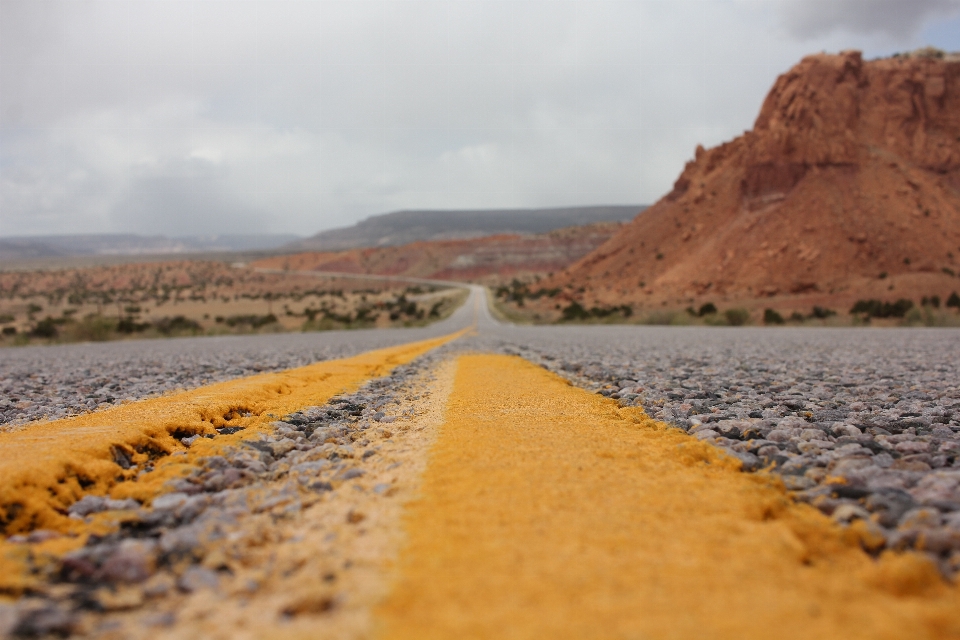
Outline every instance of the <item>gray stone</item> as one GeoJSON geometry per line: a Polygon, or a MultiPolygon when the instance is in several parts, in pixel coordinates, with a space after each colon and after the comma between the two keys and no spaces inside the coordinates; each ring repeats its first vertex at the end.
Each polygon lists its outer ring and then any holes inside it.
{"type": "Polygon", "coordinates": [[[81,516],[85,516],[105,510],[106,497],[87,495],[71,505],[68,509],[69,514],[81,516]]]}
{"type": "Polygon", "coordinates": [[[748,452],[727,451],[742,463],[742,470],[747,471],[754,471],[762,467],[762,463],[759,457],[748,452]]]}
{"type": "Polygon", "coordinates": [[[177,586],[182,592],[191,593],[203,589],[218,589],[220,582],[219,576],[213,570],[200,566],[190,566],[180,576],[177,581],[177,586]]]}
{"type": "Polygon", "coordinates": [[[345,481],[353,479],[358,478],[364,475],[366,473],[361,469],[355,468],[351,468],[342,473],[339,477],[340,480],[345,481]]]}
{"type": "Polygon", "coordinates": [[[172,511],[182,506],[188,501],[190,497],[187,493],[179,492],[174,492],[155,497],[150,507],[157,511],[172,511]]]}
{"type": "Polygon", "coordinates": [[[104,561],[98,572],[99,578],[108,582],[133,584],[145,581],[154,573],[154,555],[157,544],[152,541],[130,540],[123,540],[115,552],[104,561]]]}

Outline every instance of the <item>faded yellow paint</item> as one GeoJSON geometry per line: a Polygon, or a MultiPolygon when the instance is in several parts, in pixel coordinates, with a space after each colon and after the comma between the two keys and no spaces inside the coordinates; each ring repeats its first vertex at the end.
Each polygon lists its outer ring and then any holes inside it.
{"type": "Polygon", "coordinates": [[[516,357],[478,355],[461,357],[446,418],[425,473],[421,498],[410,506],[406,521],[409,538],[392,594],[378,610],[382,638],[474,638],[960,638],[960,600],[957,589],[942,582],[932,564],[917,555],[884,555],[878,562],[862,551],[856,539],[811,507],[792,502],[777,479],[739,472],[739,463],[712,447],[649,419],[641,410],[618,408],[614,402],[572,387],[561,379],[516,357]]]}
{"type": "Polygon", "coordinates": [[[0,435],[0,522],[6,535],[46,528],[75,535],[52,541],[28,551],[21,546],[0,541],[0,592],[18,593],[31,579],[22,572],[24,553],[57,555],[83,543],[85,534],[116,526],[109,518],[97,518],[91,526],[65,516],[67,507],[86,494],[136,499],[146,504],[162,491],[166,482],[193,470],[197,458],[216,454],[221,448],[261,434],[278,418],[310,405],[321,405],[336,394],[352,392],[367,380],[378,377],[432,349],[462,335],[463,331],[438,338],[369,352],[347,359],[326,361],[286,371],[258,375],[128,404],[74,418],[34,424],[21,430],[0,435]],[[117,451],[138,464],[154,458],[155,470],[139,479],[116,463],[117,451]],[[173,435],[215,434],[216,427],[244,426],[243,432],[198,440],[187,450],[173,435]]]}

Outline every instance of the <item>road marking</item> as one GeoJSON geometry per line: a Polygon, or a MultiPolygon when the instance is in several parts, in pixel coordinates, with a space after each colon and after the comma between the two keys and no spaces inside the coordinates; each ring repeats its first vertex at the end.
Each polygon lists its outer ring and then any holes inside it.
{"type": "Polygon", "coordinates": [[[7,535],[42,528],[76,533],[83,525],[65,516],[66,508],[85,494],[102,495],[109,491],[114,498],[133,498],[146,502],[162,491],[163,484],[192,466],[194,458],[211,455],[220,447],[234,444],[268,430],[270,424],[281,417],[309,405],[321,405],[338,393],[352,392],[368,379],[380,376],[430,350],[463,335],[462,331],[442,337],[364,353],[352,358],[326,361],[282,372],[250,376],[171,395],[136,402],[73,418],[36,424],[18,431],[0,434],[0,524],[7,535]],[[188,450],[173,436],[193,433],[213,435],[222,426],[241,426],[245,429],[235,434],[197,440],[188,450]],[[126,471],[116,461],[123,457],[140,467],[153,457],[156,470],[133,482],[137,468],[126,471]]]}
{"type": "Polygon", "coordinates": [[[381,635],[386,638],[923,638],[960,637],[960,598],[956,589],[943,585],[931,563],[916,555],[885,555],[877,562],[861,550],[856,540],[810,506],[791,502],[777,479],[739,472],[739,464],[715,448],[650,419],[637,408],[619,409],[613,401],[590,394],[519,358],[489,355],[461,356],[444,426],[430,455],[420,499],[410,505],[405,521],[409,539],[399,565],[400,577],[378,613],[381,635]]]}

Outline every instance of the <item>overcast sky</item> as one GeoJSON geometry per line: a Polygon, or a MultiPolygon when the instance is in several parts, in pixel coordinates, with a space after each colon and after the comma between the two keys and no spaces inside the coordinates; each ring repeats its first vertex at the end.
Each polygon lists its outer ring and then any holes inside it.
{"type": "Polygon", "coordinates": [[[697,144],[716,145],[750,128],[773,80],[807,53],[857,48],[874,57],[928,45],[960,51],[960,0],[666,0],[594,1],[460,0],[164,1],[0,0],[0,236],[96,232],[184,234],[293,232],[304,235],[351,223],[368,215],[405,208],[476,208],[651,203],[667,192],[697,144]]]}

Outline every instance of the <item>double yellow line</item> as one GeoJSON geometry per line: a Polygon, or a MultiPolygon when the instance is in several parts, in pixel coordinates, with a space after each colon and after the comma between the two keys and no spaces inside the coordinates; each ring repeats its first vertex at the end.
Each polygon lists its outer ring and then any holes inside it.
{"type": "Polygon", "coordinates": [[[83,526],[65,515],[68,507],[83,496],[111,494],[115,498],[133,498],[146,503],[161,491],[165,482],[189,470],[197,457],[212,455],[220,448],[254,436],[268,429],[270,423],[305,406],[325,404],[333,395],[351,392],[370,379],[389,374],[390,370],[462,335],[466,330],[442,337],[364,353],[351,358],[322,362],[282,372],[262,374],[132,403],[81,416],[31,425],[21,430],[0,434],[0,522],[6,535],[42,529],[76,533],[83,526]],[[213,435],[223,426],[243,426],[243,431],[210,439],[199,438],[188,450],[178,439],[194,434],[213,435]],[[156,470],[137,481],[128,463],[140,465],[152,459],[156,470]]]}

